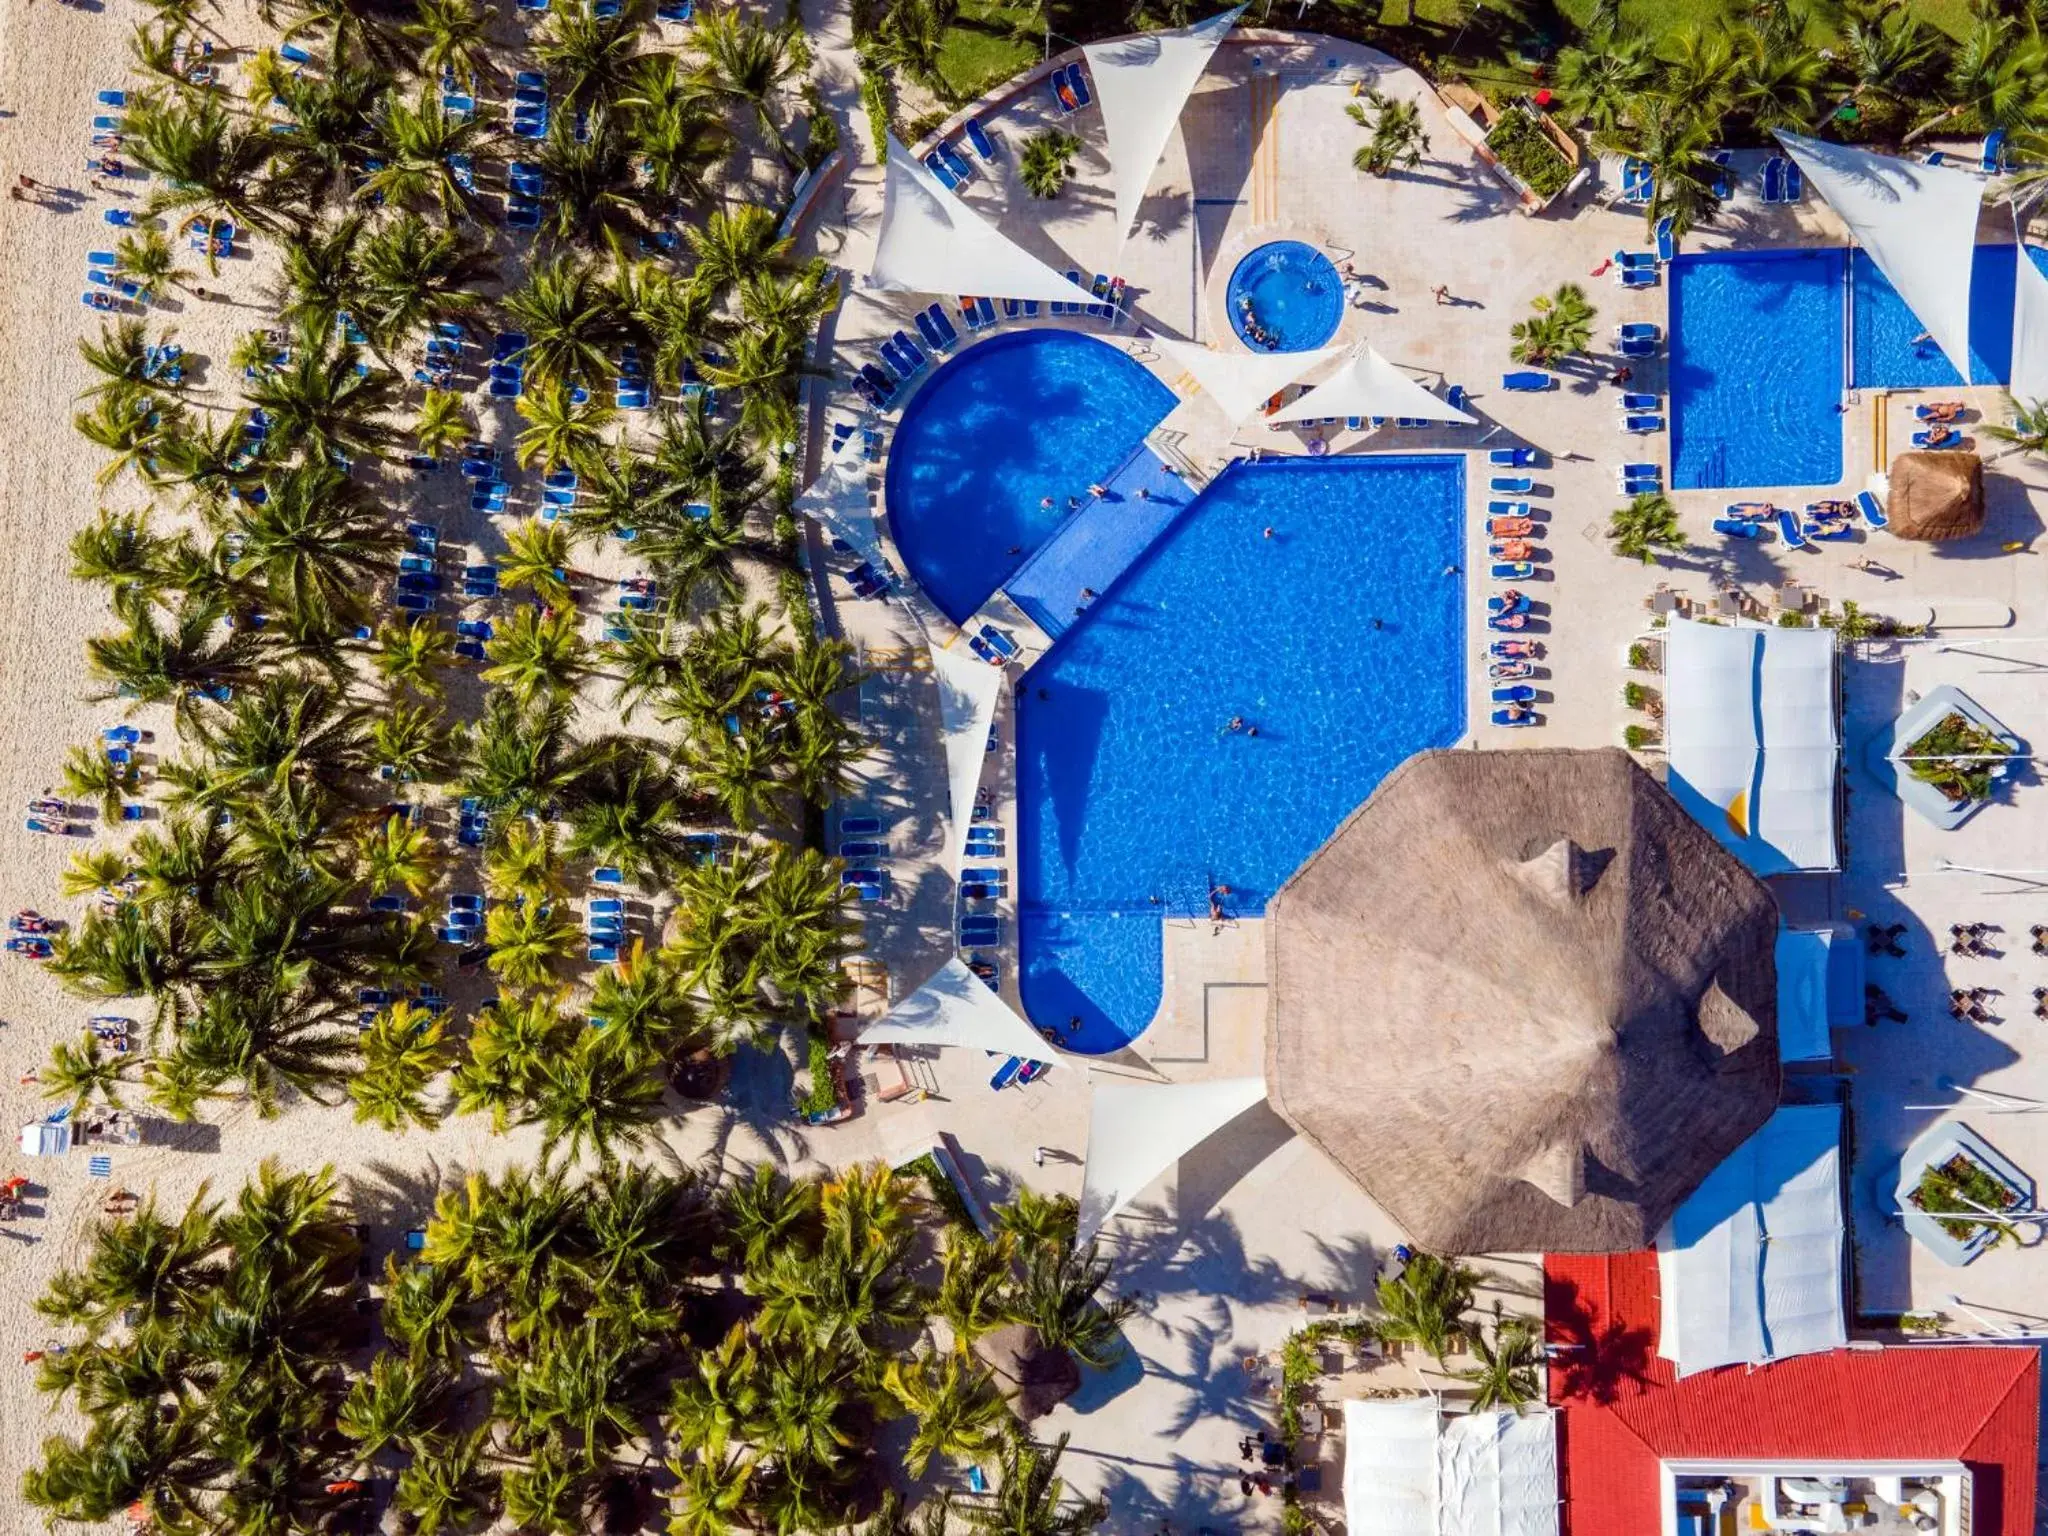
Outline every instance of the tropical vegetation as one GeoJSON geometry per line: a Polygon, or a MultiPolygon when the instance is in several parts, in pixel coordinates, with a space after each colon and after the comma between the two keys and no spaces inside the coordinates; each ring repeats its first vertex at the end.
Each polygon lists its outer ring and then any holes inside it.
{"type": "Polygon", "coordinates": [[[1654,564],[1659,550],[1685,548],[1687,543],[1675,509],[1666,496],[1658,492],[1638,492],[1625,506],[1615,509],[1610,515],[1608,537],[1617,555],[1654,564]]]}

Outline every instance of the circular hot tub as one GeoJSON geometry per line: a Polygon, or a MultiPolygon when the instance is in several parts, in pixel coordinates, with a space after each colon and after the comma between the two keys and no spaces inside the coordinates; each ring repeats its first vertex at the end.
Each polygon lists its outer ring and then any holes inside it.
{"type": "Polygon", "coordinates": [[[1333,263],[1315,247],[1300,241],[1275,241],[1256,247],[1238,262],[1227,284],[1226,302],[1230,321],[1241,341],[1257,350],[1283,352],[1310,350],[1326,344],[1339,328],[1344,302],[1343,283],[1333,263]]]}

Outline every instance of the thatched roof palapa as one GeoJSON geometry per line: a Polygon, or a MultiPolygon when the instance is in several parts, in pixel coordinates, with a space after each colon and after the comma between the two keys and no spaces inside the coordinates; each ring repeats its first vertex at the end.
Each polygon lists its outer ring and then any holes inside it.
{"type": "Polygon", "coordinates": [[[1779,1093],[1773,951],[1778,919],[1772,895],[1623,751],[1424,752],[1395,771],[1269,903],[1269,1100],[1427,1248],[1457,1253],[1642,1249],[1702,1178],[1770,1117],[1779,1093]]]}
{"type": "Polygon", "coordinates": [[[1912,540],[1937,541],[1966,537],[1980,531],[1984,522],[1983,464],[1976,453],[1958,450],[1906,451],[1891,461],[1886,513],[1891,534],[1912,540]]]}

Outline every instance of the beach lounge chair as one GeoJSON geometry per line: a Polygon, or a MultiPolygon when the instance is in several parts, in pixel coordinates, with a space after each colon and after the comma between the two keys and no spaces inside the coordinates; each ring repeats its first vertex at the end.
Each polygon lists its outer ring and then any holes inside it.
{"type": "Polygon", "coordinates": [[[933,303],[927,312],[931,317],[933,324],[941,339],[938,345],[942,350],[951,346],[959,340],[959,334],[944,311],[944,306],[939,303],[933,303]]]}
{"type": "Polygon", "coordinates": [[[861,815],[842,817],[840,824],[841,837],[864,837],[876,835],[882,830],[882,819],[874,816],[861,815]]]}
{"type": "Polygon", "coordinates": [[[1087,81],[1083,64],[1077,61],[1069,66],[1069,84],[1077,99],[1079,107],[1087,108],[1092,102],[1091,90],[1087,81]]]}
{"type": "Polygon", "coordinates": [[[927,366],[928,360],[924,353],[912,339],[902,330],[897,330],[892,338],[898,352],[905,360],[913,373],[927,366]]]}
{"type": "Polygon", "coordinates": [[[1788,204],[1796,204],[1803,199],[1803,173],[1796,162],[1788,158],[1784,164],[1782,201],[1788,204]]]}
{"type": "Polygon", "coordinates": [[[1714,531],[1732,537],[1747,540],[1754,540],[1760,538],[1763,532],[1763,525],[1759,522],[1744,518],[1724,518],[1715,519],[1712,524],[1714,531]]]}
{"type": "MultiPolygon", "coordinates": [[[[1462,385],[1455,384],[1450,386],[1446,393],[1446,402],[1453,410],[1469,411],[1469,394],[1462,385]]],[[[1464,425],[1461,423],[1452,423],[1448,425],[1464,425]]]]}
{"type": "Polygon", "coordinates": [[[1537,690],[1529,684],[1513,684],[1491,688],[1491,701],[1497,703],[1527,703],[1534,702],[1537,690]]]}
{"type": "Polygon", "coordinates": [[[1541,723],[1539,716],[1532,712],[1525,712],[1518,715],[1507,709],[1492,711],[1490,717],[1492,723],[1497,726],[1508,727],[1534,726],[1541,723]]]}
{"type": "Polygon", "coordinates": [[[1488,500],[1488,512],[1490,516],[1526,519],[1530,517],[1530,503],[1522,500],[1488,500]]]}
{"type": "Polygon", "coordinates": [[[1787,162],[1782,156],[1772,155],[1765,163],[1762,170],[1762,202],[1774,205],[1785,201],[1785,169],[1787,162]]]}
{"type": "Polygon", "coordinates": [[[1624,249],[1617,249],[1611,258],[1615,265],[1628,269],[1643,270],[1654,268],[1657,264],[1657,258],[1653,252],[1635,252],[1624,249]]]}
{"type": "Polygon", "coordinates": [[[1628,415],[1624,417],[1624,429],[1631,434],[1642,435],[1658,433],[1665,430],[1665,418],[1660,415],[1646,415],[1628,415]]]}
{"type": "Polygon", "coordinates": [[[1881,530],[1888,527],[1888,517],[1884,508],[1874,493],[1868,490],[1862,490],[1857,497],[1857,504],[1868,527],[1874,530],[1881,530]]]}
{"type": "Polygon", "coordinates": [[[287,43],[279,48],[280,57],[286,61],[301,65],[310,65],[316,62],[314,56],[307,50],[295,44],[287,43]]]}
{"type": "Polygon", "coordinates": [[[1487,608],[1490,615],[1504,615],[1524,613],[1529,609],[1529,601],[1526,595],[1517,593],[1512,598],[1502,594],[1490,595],[1487,599],[1487,608]]]}
{"type": "Polygon", "coordinates": [[[1509,467],[1531,467],[1536,465],[1540,457],[1539,451],[1530,447],[1519,446],[1490,450],[1489,463],[1496,466],[1509,467]]]}
{"type": "Polygon", "coordinates": [[[1983,142],[1980,158],[1980,170],[1987,175],[1995,175],[2001,171],[2006,134],[2003,129],[1994,129],[1983,142]]]}
{"type": "Polygon", "coordinates": [[[1534,370],[1508,372],[1503,375],[1503,388],[1512,392],[1540,392],[1556,387],[1555,377],[1543,372],[1534,370]]]}
{"type": "Polygon", "coordinates": [[[136,218],[131,211],[124,209],[110,209],[104,211],[103,218],[108,225],[119,228],[129,228],[136,227],[136,218]]]}
{"type": "Polygon", "coordinates": [[[1648,358],[1656,355],[1658,344],[1655,340],[1644,338],[1633,338],[1619,342],[1617,349],[1621,357],[1628,358],[1648,358]]]}
{"type": "Polygon", "coordinates": [[[1857,536],[1857,531],[1853,524],[1844,522],[1830,525],[1804,524],[1801,530],[1805,537],[1816,542],[1841,542],[1853,540],[1857,536]]]}
{"type": "Polygon", "coordinates": [[[616,946],[610,945],[593,944],[588,948],[586,957],[589,962],[597,964],[613,964],[619,960],[619,951],[616,946]]]}
{"type": "Polygon", "coordinates": [[[1675,260],[1677,252],[1677,239],[1673,215],[1666,215],[1655,225],[1654,238],[1658,262],[1667,264],[1675,260]]]}
{"type": "Polygon", "coordinates": [[[592,871],[592,882],[600,887],[618,887],[624,884],[623,872],[618,868],[610,866],[599,866],[592,871]]]}
{"type": "Polygon", "coordinates": [[[964,126],[964,133],[973,152],[986,163],[993,164],[999,157],[997,146],[982,124],[977,119],[969,119],[964,126]]]}
{"type": "Polygon", "coordinates": [[[948,190],[954,190],[959,184],[959,180],[937,151],[935,150],[924,156],[922,162],[926,169],[948,190]]]}
{"type": "Polygon", "coordinates": [[[995,652],[1006,660],[1014,659],[1018,653],[1016,644],[1011,637],[991,624],[983,624],[978,634],[995,652]]]}
{"type": "Polygon", "coordinates": [[[1620,409],[1629,413],[1657,411],[1661,405],[1661,396],[1653,393],[1624,393],[1620,400],[1620,409]]]}
{"type": "Polygon", "coordinates": [[[1080,98],[1069,81],[1070,71],[1078,72],[1076,66],[1064,66],[1055,70],[1049,78],[1048,85],[1058,111],[1063,116],[1079,110],[1080,98]]]}
{"type": "Polygon", "coordinates": [[[1617,280],[1620,286],[1632,289],[1656,286],[1660,280],[1657,270],[1653,268],[1616,268],[1617,280]]]}
{"type": "Polygon", "coordinates": [[[1016,1081],[1023,1067],[1023,1059],[1012,1055],[1002,1063],[990,1079],[991,1090],[1000,1091],[1016,1081]]]}
{"type": "Polygon", "coordinates": [[[1005,870],[999,866],[974,866],[963,868],[960,878],[964,881],[992,885],[1002,885],[1007,878],[1005,870]]]}
{"type": "Polygon", "coordinates": [[[657,5],[655,13],[658,21],[677,24],[686,24],[694,18],[694,0],[663,0],[661,4],[657,5]]]}
{"type": "Polygon", "coordinates": [[[117,108],[124,108],[127,103],[127,97],[124,91],[111,89],[97,91],[96,99],[99,104],[117,108]]]}
{"type": "Polygon", "coordinates": [[[1529,476],[1495,476],[1490,479],[1489,486],[1490,490],[1511,495],[1527,495],[1532,491],[1534,482],[1529,476]]]}
{"type": "Polygon", "coordinates": [[[1534,566],[1531,561],[1502,561],[1493,563],[1490,568],[1490,578],[1497,580],[1518,580],[1530,578],[1534,573],[1534,566]]]}
{"type": "Polygon", "coordinates": [[[1953,428],[1947,426],[1915,432],[1911,435],[1914,448],[1928,450],[1948,450],[1965,448],[1968,444],[1964,436],[1953,428]]]}
{"type": "Polygon", "coordinates": [[[1808,542],[1801,529],[1798,518],[1789,509],[1779,509],[1776,515],[1776,522],[1782,539],[1790,549],[1803,549],[1808,546],[1808,542]]]}
{"type": "Polygon", "coordinates": [[[1615,338],[1620,341],[1633,341],[1646,340],[1654,342],[1661,339],[1661,328],[1654,323],[1642,322],[1629,322],[1620,324],[1615,327],[1615,338]]]}
{"type": "Polygon", "coordinates": [[[952,174],[955,185],[963,185],[975,179],[975,173],[971,164],[965,159],[949,144],[941,143],[934,152],[952,174]]]}
{"type": "Polygon", "coordinates": [[[1712,185],[1713,197],[1724,202],[1734,195],[1735,184],[1731,169],[1732,153],[1728,148],[1718,148],[1711,153],[1710,160],[1718,169],[1712,185]]]}

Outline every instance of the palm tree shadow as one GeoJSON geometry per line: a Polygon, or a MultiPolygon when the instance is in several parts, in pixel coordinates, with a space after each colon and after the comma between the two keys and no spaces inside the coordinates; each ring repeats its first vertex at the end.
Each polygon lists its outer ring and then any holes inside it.
{"type": "Polygon", "coordinates": [[[1545,1339],[1553,1355],[1563,1354],[1556,1395],[1561,1398],[1582,1397],[1601,1404],[1613,1403],[1621,1396],[1625,1385],[1648,1386],[1648,1368],[1655,1336],[1649,1327],[1631,1326],[1617,1319],[1596,1325],[1593,1306],[1572,1280],[1551,1280],[1545,1286],[1545,1339]]]}

